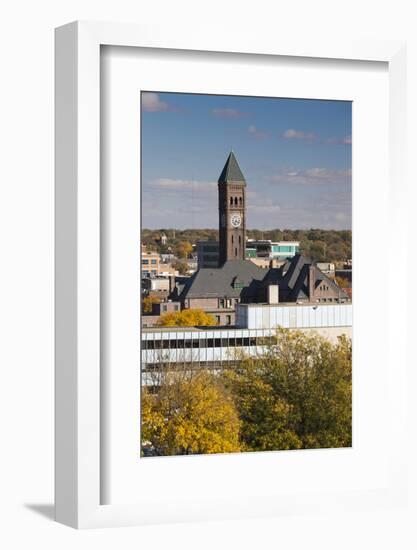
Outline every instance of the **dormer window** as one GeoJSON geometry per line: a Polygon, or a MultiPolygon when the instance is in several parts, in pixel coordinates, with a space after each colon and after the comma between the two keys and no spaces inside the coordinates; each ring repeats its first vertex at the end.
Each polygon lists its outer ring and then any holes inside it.
{"type": "Polygon", "coordinates": [[[232,286],[234,289],[238,289],[240,290],[244,288],[244,283],[237,277],[236,277],[233,279],[232,286]]]}

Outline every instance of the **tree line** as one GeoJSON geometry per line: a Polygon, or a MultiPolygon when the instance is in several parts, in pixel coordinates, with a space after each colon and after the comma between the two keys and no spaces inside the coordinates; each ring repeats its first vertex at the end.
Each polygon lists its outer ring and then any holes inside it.
{"type": "MultiPolygon", "coordinates": [[[[266,239],[274,241],[300,241],[300,252],[316,261],[323,262],[342,262],[352,258],[352,230],[335,230],[313,229],[303,230],[277,229],[265,230],[249,229],[246,236],[250,239],[266,239]]],[[[180,230],[166,229],[156,230],[142,229],[142,241],[149,250],[154,250],[160,253],[174,252],[178,257],[183,258],[190,253],[190,248],[200,240],[218,240],[218,231],[214,229],[188,229],[180,230]],[[167,236],[167,245],[162,245],[159,239],[163,233],[167,236]]]]}
{"type": "Polygon", "coordinates": [[[217,371],[200,368],[194,370],[188,366],[167,369],[162,363],[152,370],[153,385],[142,387],[141,427],[142,439],[142,454],[156,456],[254,451],[348,447],[352,445],[352,340],[342,335],[335,344],[317,334],[307,334],[299,330],[277,329],[275,341],[266,345],[266,353],[253,357],[241,354],[234,359],[233,366],[217,371]]]}

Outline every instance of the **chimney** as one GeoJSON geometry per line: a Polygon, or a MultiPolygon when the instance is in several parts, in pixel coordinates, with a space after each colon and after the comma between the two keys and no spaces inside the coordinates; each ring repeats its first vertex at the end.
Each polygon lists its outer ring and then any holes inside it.
{"type": "Polygon", "coordinates": [[[279,302],[279,285],[275,285],[271,284],[267,286],[267,302],[269,305],[278,304],[279,302]]]}
{"type": "Polygon", "coordinates": [[[309,266],[308,277],[308,283],[309,297],[309,301],[314,301],[315,291],[315,285],[316,279],[315,266],[311,265],[309,266]]]}
{"type": "Polygon", "coordinates": [[[168,278],[169,278],[169,295],[170,295],[175,291],[176,287],[176,285],[175,276],[170,275],[168,278]]]}

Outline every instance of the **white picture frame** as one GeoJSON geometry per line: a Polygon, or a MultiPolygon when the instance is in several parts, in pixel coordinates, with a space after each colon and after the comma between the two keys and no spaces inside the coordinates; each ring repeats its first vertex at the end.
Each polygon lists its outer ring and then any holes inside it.
{"type": "MultiPolygon", "coordinates": [[[[56,29],[56,424],[56,521],[78,528],[117,526],[164,521],[211,518],[206,509],[187,518],[170,502],[160,514],[134,504],[101,505],[101,438],[100,363],[101,303],[100,270],[100,49],[102,45],[280,56],[342,60],[379,61],[388,63],[389,78],[390,168],[390,189],[393,197],[392,218],[397,233],[404,218],[405,207],[402,191],[405,187],[405,44],[400,42],[374,41],[352,42],[298,39],[292,43],[273,37],[259,35],[249,36],[237,29],[232,32],[212,34],[211,29],[191,29],[187,36],[177,33],[175,29],[108,23],[75,22],[56,29]]],[[[258,515],[294,511],[312,511],[320,508],[356,506],[359,501],[364,505],[373,506],[378,501],[391,505],[404,498],[406,481],[401,472],[404,459],[403,434],[399,434],[392,473],[383,495],[377,491],[363,491],[352,499],[352,495],[305,495],[302,499],[295,494],[289,494],[285,504],[268,501],[258,505],[258,515]]],[[[394,406],[398,406],[398,419],[406,419],[403,401],[406,367],[405,352],[399,351],[396,375],[392,378],[391,395],[394,406]]],[[[390,296],[390,314],[405,319],[405,303],[390,296]]],[[[237,507],[235,513],[226,513],[226,503],[213,502],[217,517],[222,517],[222,504],[225,517],[238,517],[246,511],[237,507]]]]}

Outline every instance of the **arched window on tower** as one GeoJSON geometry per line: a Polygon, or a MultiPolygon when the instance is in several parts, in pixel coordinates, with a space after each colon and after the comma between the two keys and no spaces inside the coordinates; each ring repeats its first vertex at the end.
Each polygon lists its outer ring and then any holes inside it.
{"type": "Polygon", "coordinates": [[[239,199],[239,205],[242,206],[243,202],[243,200],[241,196],[239,199]]]}
{"type": "Polygon", "coordinates": [[[233,197],[230,197],[230,205],[233,205],[233,197]]]}
{"type": "Polygon", "coordinates": [[[234,243],[234,236],[233,235],[231,236],[232,244],[234,243]]]}
{"type": "Polygon", "coordinates": [[[234,200],[235,206],[239,205],[238,204],[238,199],[236,196],[234,200]]]}

